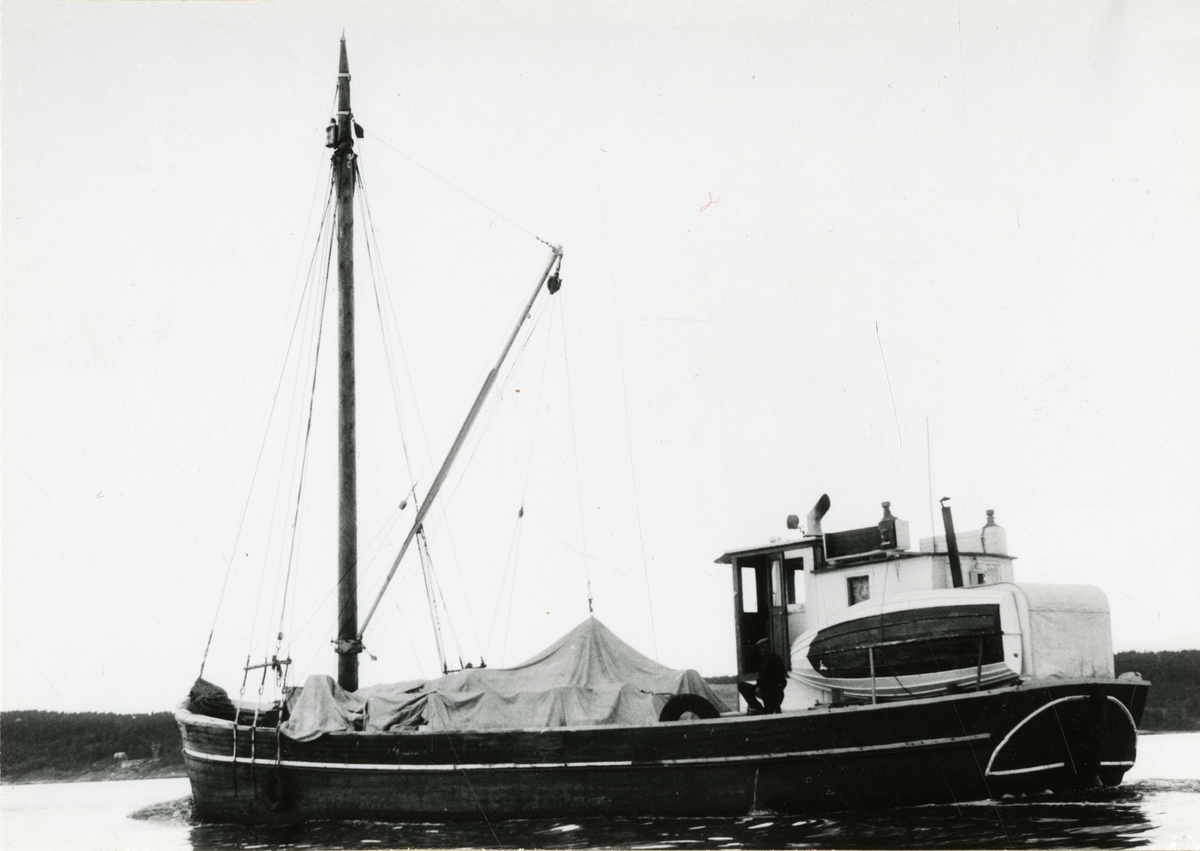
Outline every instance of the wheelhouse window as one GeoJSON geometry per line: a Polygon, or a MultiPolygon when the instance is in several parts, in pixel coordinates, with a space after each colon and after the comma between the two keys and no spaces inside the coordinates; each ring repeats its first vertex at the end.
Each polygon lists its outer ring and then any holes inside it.
{"type": "Polygon", "coordinates": [[[750,567],[740,567],[742,611],[746,613],[755,613],[759,612],[758,601],[758,594],[755,568],[750,567]]]}
{"type": "Polygon", "coordinates": [[[848,602],[851,606],[869,599],[870,595],[869,581],[870,577],[865,575],[847,578],[848,602]]]}
{"type": "Polygon", "coordinates": [[[785,584],[786,600],[787,605],[794,606],[805,603],[803,578],[800,574],[804,569],[804,557],[801,551],[784,552],[783,567],[785,584]]]}

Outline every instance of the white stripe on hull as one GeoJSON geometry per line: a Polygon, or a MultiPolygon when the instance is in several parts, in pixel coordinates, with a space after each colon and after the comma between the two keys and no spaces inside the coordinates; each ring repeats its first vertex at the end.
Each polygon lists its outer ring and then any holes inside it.
{"type": "Polygon", "coordinates": [[[403,764],[372,764],[323,762],[292,760],[276,760],[272,758],[235,758],[231,755],[203,753],[184,747],[184,754],[200,761],[300,768],[336,770],[369,771],[453,772],[457,771],[601,768],[643,766],[713,765],[757,761],[775,761],[789,758],[830,756],[957,744],[989,739],[991,734],[984,734],[920,740],[880,745],[812,750],[765,754],[636,761],[629,760],[555,763],[403,764]]]}

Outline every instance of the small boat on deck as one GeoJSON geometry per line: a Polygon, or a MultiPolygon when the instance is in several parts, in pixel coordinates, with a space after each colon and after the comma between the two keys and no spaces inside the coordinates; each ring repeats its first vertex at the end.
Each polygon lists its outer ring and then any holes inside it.
{"type": "MultiPolygon", "coordinates": [[[[696,672],[669,670],[633,650],[593,617],[513,669],[468,668],[431,680],[359,688],[357,659],[377,598],[362,621],[357,616],[353,367],[353,307],[342,309],[339,562],[338,677],[316,676],[270,705],[243,705],[201,679],[176,712],[197,817],[207,820],[271,824],[330,818],[386,820],[606,815],[716,816],[771,812],[784,814],[987,798],[1009,793],[1117,784],[1136,758],[1136,730],[1150,684],[1136,676],[1114,677],[1108,607],[1102,591],[1088,586],[1040,586],[1015,582],[1004,531],[992,517],[976,532],[955,534],[948,506],[942,508],[947,533],[910,551],[907,523],[891,515],[889,502],[877,526],[825,534],[820,524],[831,503],[823,496],[800,531],[798,517],[787,520],[794,538],[724,553],[717,561],[731,566],[739,680],[750,682],[758,676],[757,643],[766,638],[789,670],[781,713],[753,715],[725,705],[696,672]]],[[[342,40],[338,110],[330,126],[340,298],[353,299],[352,202],[357,175],[353,140],[362,133],[350,113],[348,61],[342,40]]],[[[417,512],[391,573],[415,537],[420,545],[424,518],[521,327],[518,323],[417,512]]],[[[555,246],[521,317],[541,294],[557,292],[562,249],[555,246]]],[[[289,660],[273,656],[243,670],[285,675],[289,660]]]]}

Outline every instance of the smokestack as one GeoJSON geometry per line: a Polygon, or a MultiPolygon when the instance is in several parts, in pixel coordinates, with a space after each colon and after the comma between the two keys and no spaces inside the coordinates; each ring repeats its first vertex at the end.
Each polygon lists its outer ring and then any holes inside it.
{"type": "Polygon", "coordinates": [[[946,543],[953,587],[958,588],[963,587],[963,581],[961,569],[961,565],[953,523],[951,508],[945,503],[951,498],[945,497],[940,500],[945,532],[946,543]]]}
{"type": "Polygon", "coordinates": [[[809,513],[807,517],[807,522],[806,533],[811,536],[822,536],[821,520],[828,511],[831,505],[830,499],[827,494],[823,494],[809,513]]]}

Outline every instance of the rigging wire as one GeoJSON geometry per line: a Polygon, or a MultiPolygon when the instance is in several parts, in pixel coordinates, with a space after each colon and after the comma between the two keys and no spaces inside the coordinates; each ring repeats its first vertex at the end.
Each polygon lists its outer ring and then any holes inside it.
{"type": "MultiPolygon", "coordinates": [[[[394,334],[400,357],[413,401],[413,407],[426,450],[426,454],[432,467],[433,462],[428,440],[417,400],[417,396],[403,341],[405,336],[400,332],[394,304],[391,300],[390,291],[385,269],[380,258],[379,269],[383,284],[382,288],[376,288],[381,291],[394,334]]],[[[376,256],[379,255],[378,241],[370,211],[368,192],[366,185],[362,178],[360,157],[356,162],[359,178],[359,186],[362,191],[366,205],[366,218],[369,235],[374,239],[376,247],[376,256]]],[[[416,484],[414,480],[412,492],[415,498],[416,484]]]]}
{"type": "MultiPolygon", "coordinates": [[[[522,526],[519,515],[518,522],[514,525],[509,547],[504,564],[504,569],[501,576],[500,587],[496,602],[496,606],[489,629],[487,640],[484,646],[485,652],[490,654],[491,643],[496,621],[503,599],[503,592],[509,569],[512,564],[513,549],[522,526]]],[[[514,573],[514,586],[515,584],[515,571],[514,573]]]]}
{"type": "Polygon", "coordinates": [[[529,323],[529,329],[517,353],[506,366],[505,375],[495,383],[498,388],[486,402],[487,409],[481,413],[479,418],[483,422],[475,430],[475,440],[471,452],[466,461],[459,466],[454,486],[445,501],[446,506],[452,502],[462,484],[466,473],[496,418],[499,410],[506,398],[505,391],[509,387],[518,367],[522,362],[525,351],[547,310],[547,302],[543,302],[533,308],[536,314],[529,323]]]}
{"type": "MultiPolygon", "coordinates": [[[[303,499],[303,485],[307,464],[308,442],[311,432],[311,425],[313,406],[313,397],[310,392],[308,419],[305,430],[303,448],[297,447],[298,454],[293,456],[295,458],[293,472],[297,495],[295,511],[293,513],[293,525],[290,543],[287,550],[286,562],[284,561],[282,545],[280,549],[281,570],[283,574],[283,584],[282,597],[279,593],[279,581],[277,577],[276,589],[273,595],[280,608],[280,633],[289,610],[288,600],[290,589],[293,600],[296,594],[296,585],[291,581],[292,573],[296,566],[295,556],[297,544],[301,533],[299,520],[301,507],[303,499]]],[[[375,238],[367,240],[369,259],[369,267],[372,273],[372,278],[375,289],[375,297],[385,349],[388,355],[388,362],[389,378],[399,425],[403,428],[403,419],[401,415],[400,407],[397,375],[394,366],[391,349],[386,332],[386,326],[383,320],[385,301],[391,315],[392,324],[397,332],[396,338],[399,343],[402,356],[403,352],[402,338],[399,334],[396,323],[395,310],[390,298],[390,294],[386,285],[381,298],[378,291],[380,287],[376,275],[376,266],[380,267],[378,271],[384,278],[386,284],[386,274],[383,269],[378,250],[378,238],[371,220],[369,202],[365,186],[362,181],[361,174],[356,174],[359,184],[363,192],[363,196],[360,200],[363,206],[367,221],[371,223],[369,236],[375,238]]],[[[310,269],[308,279],[302,292],[302,297],[308,294],[312,286],[317,259],[321,254],[325,253],[325,275],[326,289],[321,300],[322,308],[315,323],[317,328],[314,349],[319,354],[324,308],[331,263],[333,240],[332,229],[328,232],[328,240],[319,240],[310,262],[310,269]]],[[[285,365],[280,374],[268,419],[268,433],[277,407],[279,392],[286,374],[286,364],[289,358],[296,339],[296,332],[301,325],[308,327],[308,321],[311,316],[312,300],[306,300],[302,298],[301,309],[297,311],[296,317],[285,354],[285,365]]],[[[235,554],[239,544],[251,497],[264,454],[267,435],[264,433],[264,439],[260,449],[245,506],[235,539],[234,548],[235,554]]],[[[232,557],[227,563],[227,570],[223,583],[217,611],[214,616],[213,630],[210,634],[202,660],[201,669],[201,675],[205,666],[220,609],[226,590],[233,562],[232,557]]],[[[332,181],[330,181],[330,189],[326,201],[326,207],[320,226],[323,231],[328,219],[329,211],[332,205],[330,200],[332,196],[332,181]]],[[[261,580],[255,612],[251,625],[251,637],[256,630],[257,612],[262,600],[263,587],[261,580]]],[[[411,462],[406,439],[402,430],[402,439],[406,462],[412,479],[411,462]]],[[[407,359],[403,357],[410,387],[412,389],[412,375],[408,370],[407,359]]],[[[299,401],[299,393],[293,393],[292,412],[299,401]]],[[[524,344],[527,345],[538,323],[534,323],[524,344]]],[[[497,211],[487,207],[494,213],[515,225],[516,223],[497,211]]],[[[316,379],[316,365],[314,362],[312,387],[315,391],[316,379]]],[[[276,517],[274,507],[280,504],[280,500],[273,500],[272,518],[276,517]]],[[[516,362],[509,368],[509,379],[515,370],[516,362]]],[[[488,207],[467,193],[462,193],[483,206],[488,207]]],[[[295,606],[289,608],[293,617],[292,624],[294,625],[295,606]]],[[[298,382],[301,374],[297,370],[294,381],[298,382]]],[[[442,513],[444,522],[448,524],[448,520],[443,509],[442,513]]],[[[415,480],[411,491],[415,496],[416,490],[415,480]]],[[[525,231],[541,241],[546,242],[531,232],[525,231]]],[[[462,585],[461,567],[459,565],[459,580],[462,585]]],[[[300,631],[303,631],[308,621],[301,625],[300,631]]],[[[271,532],[268,537],[273,540],[275,535],[271,532]]],[[[427,436],[426,439],[427,455],[429,451],[427,436]]],[[[460,189],[447,181],[444,181],[456,189],[460,189]]],[[[470,609],[470,603],[468,598],[465,602],[470,609]]],[[[275,525],[274,518],[271,522],[271,528],[275,525]]],[[[478,636],[476,632],[475,639],[478,645],[478,636]]],[[[266,581],[265,572],[261,579],[266,581]]],[[[274,602],[270,608],[276,608],[274,602]]],[[[293,636],[289,637],[289,646],[293,636]]],[[[474,623],[472,619],[472,628],[474,631],[474,623]]],[[[453,538],[450,544],[453,548],[453,538]]],[[[289,416],[289,423],[293,416],[289,416]]],[[[380,141],[386,146],[386,142],[380,141]]],[[[544,309],[538,313],[544,313],[544,309]]]]}
{"type": "MultiPolygon", "coordinates": [[[[416,511],[420,510],[420,499],[416,493],[416,479],[414,475],[401,412],[399,388],[390,343],[385,326],[378,279],[376,275],[376,263],[380,268],[380,277],[383,272],[377,237],[370,213],[369,202],[361,171],[356,167],[356,177],[360,192],[359,200],[364,220],[368,224],[366,244],[373,291],[394,410],[401,439],[402,452],[409,480],[412,485],[410,489],[416,511]],[[376,247],[372,251],[373,241],[376,247]]],[[[431,625],[442,670],[446,672],[447,666],[434,588],[431,578],[432,565],[424,530],[418,532],[418,550],[429,611],[431,625]]]]}
{"type": "MultiPolygon", "coordinates": [[[[553,338],[553,313],[551,313],[551,323],[547,330],[546,339],[546,347],[543,352],[542,367],[535,404],[535,413],[530,438],[530,447],[526,464],[526,471],[520,499],[520,505],[508,554],[506,558],[504,571],[501,578],[500,591],[497,596],[496,608],[494,612],[485,649],[490,650],[491,639],[497,617],[503,598],[504,585],[510,564],[509,559],[512,555],[519,531],[523,527],[524,503],[532,468],[533,453],[536,447],[537,427],[541,406],[550,343],[553,338]]],[[[510,594],[509,618],[506,622],[505,632],[507,636],[511,620],[512,595],[510,594]]],[[[517,565],[512,561],[514,590],[515,586],[517,565]]]]}
{"type": "MultiPolygon", "coordinates": [[[[370,210],[369,198],[359,165],[356,160],[356,178],[360,191],[360,203],[367,226],[366,243],[373,288],[389,377],[406,466],[411,484],[415,510],[419,513],[421,501],[416,494],[416,479],[413,472],[400,410],[398,382],[396,378],[392,355],[383,320],[379,281],[376,276],[376,264],[384,281],[384,295],[386,301],[390,294],[386,285],[386,274],[383,267],[377,236],[370,210]]],[[[429,580],[433,569],[423,529],[419,533],[418,547],[430,610],[430,615],[442,667],[446,667],[441,631],[433,585],[429,580]]],[[[449,536],[456,566],[462,583],[461,570],[456,554],[453,550],[453,537],[449,536]]],[[[468,599],[468,615],[478,646],[478,639],[468,599]]],[[[443,597],[447,623],[453,632],[453,625],[448,608],[443,597]]],[[[394,305],[391,305],[393,322],[395,318],[394,305]]],[[[397,341],[402,339],[397,326],[397,341]]],[[[407,373],[407,358],[404,365],[407,373]]],[[[428,455],[428,442],[426,438],[426,446],[428,455]]],[[[409,378],[411,388],[411,372],[409,378]]]]}
{"type": "Polygon", "coordinates": [[[355,174],[360,192],[359,199],[365,222],[368,226],[366,245],[373,292],[385,358],[393,404],[401,440],[401,444],[409,479],[412,484],[410,491],[416,500],[415,491],[416,485],[401,412],[399,388],[395,369],[394,360],[384,322],[384,317],[380,297],[380,287],[375,273],[378,262],[382,276],[382,260],[378,252],[378,243],[370,213],[366,188],[360,169],[360,165],[356,159],[355,174]],[[373,242],[377,250],[371,251],[373,242]]]}
{"type": "Polygon", "coordinates": [[[436,601],[432,579],[432,567],[425,536],[423,530],[418,532],[417,540],[419,557],[422,569],[422,576],[427,598],[431,624],[437,648],[440,666],[444,674],[448,671],[446,658],[437,611],[436,601]]]}
{"type": "Polygon", "coordinates": [[[463,482],[465,475],[497,416],[499,410],[505,399],[505,390],[509,387],[517,369],[523,360],[525,351],[548,308],[546,301],[534,308],[537,314],[530,323],[529,330],[520,348],[510,364],[504,377],[497,382],[499,389],[487,402],[487,411],[481,414],[482,424],[476,430],[476,439],[467,460],[460,465],[458,478],[443,504],[448,505],[452,502],[463,482]]]}
{"type": "Polygon", "coordinates": [[[605,237],[606,253],[608,262],[618,346],[622,392],[627,438],[627,445],[631,477],[633,501],[637,524],[651,627],[651,632],[656,664],[659,664],[659,658],[652,598],[648,575],[648,570],[637,491],[636,476],[633,459],[625,370],[623,358],[623,346],[621,334],[619,305],[617,301],[615,280],[613,276],[606,215],[597,159],[596,166],[596,178],[600,210],[605,237]]]}
{"type": "MultiPolygon", "coordinates": [[[[454,626],[454,621],[449,617],[448,608],[445,595],[440,585],[440,581],[437,573],[430,570],[429,575],[432,579],[434,588],[441,599],[443,607],[447,610],[447,625],[458,651],[459,668],[463,669],[463,646],[461,641],[454,626]]],[[[418,548],[420,548],[421,543],[425,538],[423,530],[418,533],[418,548]]],[[[475,644],[479,645],[477,639],[475,644]]],[[[428,552],[426,556],[428,559],[428,552]]]]}
{"type": "MultiPolygon", "coordinates": [[[[297,482],[300,475],[301,457],[298,446],[292,448],[291,444],[298,444],[301,436],[293,430],[292,424],[299,410],[303,410],[304,396],[302,389],[310,362],[315,384],[317,366],[315,357],[311,361],[302,353],[298,363],[293,384],[292,397],[284,430],[285,439],[281,461],[281,472],[278,480],[268,525],[267,556],[264,560],[264,577],[265,573],[265,562],[269,561],[270,548],[275,544],[275,525],[279,509],[283,506],[285,521],[288,495],[298,491],[297,482]],[[282,489],[283,481],[282,468],[291,453],[291,478],[286,490],[282,489]],[[300,364],[304,364],[305,368],[301,369],[300,364]]],[[[324,295],[317,308],[316,290],[312,290],[314,296],[309,303],[305,321],[306,325],[308,346],[314,347],[313,340],[319,336],[319,325],[324,315],[324,295]]],[[[280,534],[278,546],[275,586],[273,590],[271,608],[272,613],[277,601],[281,607],[281,619],[286,607],[286,583],[284,589],[283,599],[279,601],[280,579],[284,572],[285,549],[283,543],[286,532],[280,534]]],[[[324,244],[325,232],[323,227],[317,247],[324,244]]],[[[328,275],[320,292],[328,293],[328,275]]],[[[295,543],[296,527],[293,523],[293,548],[295,543]]]]}
{"type": "Polygon", "coordinates": [[[281,643],[286,607],[287,592],[294,563],[295,547],[299,523],[300,509],[303,497],[305,475],[307,468],[307,464],[317,380],[319,369],[319,357],[323,333],[323,327],[329,284],[327,275],[320,306],[312,373],[312,381],[309,394],[308,417],[306,423],[297,490],[296,503],[293,517],[291,543],[289,549],[280,614],[279,633],[281,643]]]}
{"type": "MultiPolygon", "coordinates": [[[[478,450],[481,443],[503,400],[504,393],[522,359],[523,354],[531,338],[547,308],[544,300],[533,309],[538,313],[531,323],[516,357],[504,365],[508,369],[499,382],[501,390],[487,400],[487,411],[483,416],[484,424],[475,430],[479,435],[466,464],[460,465],[458,478],[455,483],[454,490],[442,504],[447,506],[462,483],[466,470],[470,465],[470,460],[478,450]]],[[[464,584],[463,591],[477,647],[479,643],[473,615],[470,610],[470,600],[466,593],[464,584]]],[[[460,564],[454,551],[453,536],[449,536],[455,563],[459,568],[459,580],[462,585],[462,577],[460,564]]],[[[441,513],[441,520],[449,532],[449,518],[443,506],[441,513]]],[[[453,630],[453,622],[448,619],[449,624],[453,630]]],[[[446,597],[442,594],[443,603],[446,597]]],[[[439,584],[438,591],[442,591],[439,584]]]]}
{"type": "Polygon", "coordinates": [[[588,591],[588,602],[589,616],[593,610],[590,580],[589,558],[587,552],[587,540],[584,508],[583,506],[578,447],[573,408],[573,398],[571,390],[569,362],[566,335],[566,325],[563,305],[561,299],[558,304],[560,319],[560,326],[563,342],[563,356],[568,396],[568,410],[570,417],[572,442],[575,467],[581,536],[583,548],[582,556],[586,583],[588,591]]]}
{"type": "Polygon", "coordinates": [[[514,556],[514,561],[513,580],[510,586],[509,605],[506,617],[506,625],[504,641],[501,651],[501,665],[504,665],[507,657],[507,644],[510,634],[509,626],[511,623],[512,607],[515,596],[516,585],[518,572],[517,567],[519,560],[520,547],[523,529],[523,524],[518,524],[517,529],[516,544],[514,556]]]}
{"type": "MultiPolygon", "coordinates": [[[[482,421],[476,428],[476,437],[469,456],[459,467],[458,476],[452,488],[442,502],[440,520],[448,527],[449,519],[445,507],[452,504],[459,489],[465,480],[466,474],[497,416],[505,397],[505,392],[523,359],[525,351],[547,310],[547,302],[544,301],[535,307],[536,314],[530,323],[529,330],[516,355],[508,365],[504,377],[497,382],[499,389],[487,403],[487,409],[479,415],[482,421]]],[[[520,538],[518,534],[514,562],[513,583],[510,587],[509,611],[505,623],[511,622],[512,595],[515,591],[516,573],[516,558],[519,558],[520,538]]],[[[453,536],[448,536],[455,562],[459,564],[454,546],[453,536]]],[[[505,644],[501,654],[502,662],[506,651],[507,626],[505,644]]],[[[470,612],[469,601],[464,588],[463,592],[470,612]]],[[[435,531],[442,527],[436,524],[430,527],[435,531]]],[[[474,633],[474,620],[472,616],[471,623],[474,633]]],[[[479,642],[476,634],[475,638],[477,647],[479,642]]],[[[462,578],[460,569],[459,576],[461,585],[462,578]]],[[[502,598],[498,598],[498,607],[502,598]]]]}
{"type": "MultiPolygon", "coordinates": [[[[471,610],[470,596],[466,593],[466,585],[462,571],[461,562],[458,558],[454,538],[449,529],[449,517],[444,507],[449,504],[449,500],[444,500],[438,505],[441,524],[446,527],[448,540],[464,602],[467,609],[469,623],[476,646],[480,646],[479,638],[474,616],[471,610]]],[[[363,188],[363,200],[365,207],[365,214],[368,224],[368,246],[373,238],[375,242],[374,256],[377,262],[379,257],[378,240],[370,214],[369,197],[363,183],[360,169],[358,176],[358,185],[363,188]]],[[[476,443],[471,455],[466,464],[460,467],[461,472],[455,490],[462,481],[462,476],[465,472],[480,444],[499,403],[494,403],[490,413],[485,418],[485,426],[479,431],[480,437],[476,443]]],[[[531,328],[518,356],[513,362],[508,371],[508,377],[501,383],[503,388],[512,376],[520,360],[520,356],[536,328],[536,321],[531,328]]],[[[390,300],[389,288],[386,287],[386,275],[380,262],[380,272],[384,279],[384,300],[390,300]]],[[[426,451],[432,465],[432,455],[429,449],[428,436],[425,436],[426,451]]],[[[538,313],[539,317],[545,313],[545,304],[538,306],[538,313]]],[[[453,630],[453,620],[449,618],[449,611],[447,607],[447,623],[453,630]]],[[[390,305],[393,323],[395,323],[395,316],[394,305],[390,305]]],[[[397,340],[403,340],[396,326],[397,340]]],[[[443,593],[442,599],[445,606],[446,599],[443,593]]],[[[374,276],[374,263],[372,263],[372,275],[374,276]]],[[[405,367],[407,372],[407,358],[405,358],[405,367]]],[[[409,372],[409,379],[411,388],[411,373],[409,372]]],[[[401,352],[403,356],[403,348],[401,343],[401,352]]],[[[499,397],[502,401],[502,392],[499,397]]],[[[449,497],[452,501],[453,494],[449,497]]]]}
{"type": "MultiPolygon", "coordinates": [[[[300,302],[284,354],[283,361],[263,432],[263,437],[257,455],[250,482],[231,550],[209,633],[202,656],[198,677],[202,678],[216,628],[246,518],[257,478],[278,400],[280,390],[287,371],[286,366],[300,322],[304,300],[312,278],[307,278],[301,293],[300,302]]],[[[330,195],[332,192],[332,183],[330,183],[330,195]]],[[[328,213],[328,199],[325,212],[328,213]]],[[[314,264],[317,252],[314,250],[314,264]]]]}
{"type": "Polygon", "coordinates": [[[450,181],[397,148],[393,146],[373,132],[366,131],[366,135],[370,136],[385,147],[391,150],[464,196],[528,235],[550,247],[555,247],[549,242],[450,181]]]}
{"type": "MultiPolygon", "coordinates": [[[[266,572],[265,567],[260,576],[260,583],[249,631],[247,657],[249,658],[253,646],[254,638],[257,628],[257,618],[261,607],[263,586],[265,585],[266,572]]],[[[326,252],[324,268],[324,290],[327,291],[334,243],[333,234],[333,229],[331,226],[326,244],[326,252]]],[[[271,530],[271,537],[273,537],[273,530],[276,504],[273,500],[271,530]]],[[[315,382],[316,364],[314,358],[313,370],[315,382]]],[[[271,618],[270,612],[267,617],[269,622],[271,618]]],[[[317,344],[319,351],[319,336],[317,344]]],[[[275,603],[272,599],[272,608],[275,603]]]]}
{"type": "MultiPolygon", "coordinates": [[[[395,528],[402,516],[398,509],[394,509],[363,549],[355,566],[364,565],[364,555],[369,550],[376,540],[380,540],[380,545],[371,558],[366,560],[367,565],[382,552],[383,541],[395,528]]],[[[338,589],[335,583],[317,604],[314,610],[293,635],[293,638],[303,633],[315,619],[321,608],[338,589]]]]}

